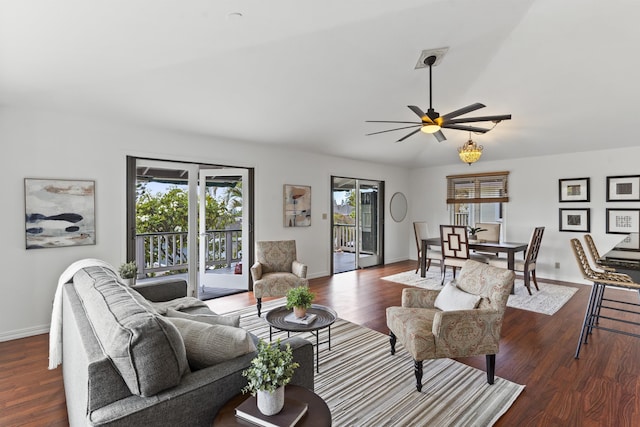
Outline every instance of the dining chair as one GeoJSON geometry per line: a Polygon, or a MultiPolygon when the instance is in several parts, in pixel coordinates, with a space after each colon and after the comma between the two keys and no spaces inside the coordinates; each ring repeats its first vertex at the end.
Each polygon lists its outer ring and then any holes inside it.
{"type": "Polygon", "coordinates": [[[483,223],[477,222],[474,227],[484,229],[484,231],[480,231],[476,233],[478,240],[480,241],[496,243],[500,242],[501,224],[499,223],[483,223]]]}
{"type": "Polygon", "coordinates": [[[453,278],[455,279],[457,269],[462,267],[469,258],[486,264],[487,258],[480,255],[471,255],[469,251],[469,244],[467,230],[467,226],[457,225],[440,225],[441,245],[442,259],[441,263],[442,277],[441,284],[444,284],[447,265],[453,268],[453,278]]]}
{"type": "Polygon", "coordinates": [[[607,266],[601,265],[599,252],[591,235],[585,233],[584,238],[587,248],[594,263],[596,268],[608,272],[616,272],[615,268],[607,266]]]}
{"type": "MultiPolygon", "coordinates": [[[[501,228],[501,223],[486,223],[478,222],[474,224],[476,228],[485,229],[482,231],[478,231],[476,234],[478,241],[483,242],[498,243],[500,242],[501,228]]],[[[499,256],[499,252],[475,251],[473,252],[479,254],[489,257],[495,257],[499,256]]]]}
{"type": "MultiPolygon", "coordinates": [[[[429,238],[428,226],[427,222],[421,221],[417,221],[413,223],[414,228],[414,232],[418,257],[417,265],[415,273],[417,273],[420,266],[421,257],[422,253],[422,240],[429,238]]],[[[440,264],[442,256],[440,248],[436,248],[431,245],[428,249],[426,256],[426,270],[428,270],[430,266],[432,260],[438,261],[440,264]]]]}
{"type": "MultiPolygon", "coordinates": [[[[533,231],[530,238],[525,255],[525,259],[522,261],[516,260],[514,266],[514,271],[522,272],[524,276],[524,282],[529,294],[532,295],[530,284],[532,279],[537,291],[539,291],[536,275],[536,266],[537,258],[540,248],[545,227],[536,227],[533,231]]],[[[497,267],[508,268],[508,260],[496,258],[489,260],[489,264],[497,267]]]]}

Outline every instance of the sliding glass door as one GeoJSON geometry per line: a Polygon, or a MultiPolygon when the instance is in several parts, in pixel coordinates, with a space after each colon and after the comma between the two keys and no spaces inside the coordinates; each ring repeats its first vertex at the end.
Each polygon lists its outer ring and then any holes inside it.
{"type": "Polygon", "coordinates": [[[383,260],[382,218],[383,208],[383,182],[353,178],[332,177],[332,245],[333,249],[332,266],[333,274],[381,264],[383,260]]]}

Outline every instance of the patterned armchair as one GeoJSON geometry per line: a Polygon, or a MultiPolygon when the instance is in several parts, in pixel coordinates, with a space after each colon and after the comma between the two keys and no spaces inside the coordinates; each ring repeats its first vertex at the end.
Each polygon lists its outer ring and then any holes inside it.
{"type": "Polygon", "coordinates": [[[387,325],[390,331],[391,355],[395,354],[395,344],[398,339],[414,359],[414,367],[417,391],[422,391],[422,367],[424,359],[451,358],[481,355],[486,355],[488,384],[493,384],[495,371],[495,355],[498,351],[502,322],[509,294],[514,282],[515,274],[509,270],[491,266],[470,259],[464,264],[459,278],[455,284],[458,292],[462,291],[466,297],[472,297],[477,308],[458,309],[450,306],[458,304],[457,299],[452,299],[446,304],[436,302],[441,291],[416,288],[405,288],[402,292],[402,307],[387,307],[386,312],[387,325]],[[446,312],[438,309],[436,305],[449,305],[446,312]]]}
{"type": "Polygon", "coordinates": [[[261,317],[262,297],[280,297],[285,296],[289,289],[300,286],[308,286],[307,273],[307,266],[296,260],[296,244],[294,239],[285,241],[260,241],[256,243],[256,263],[250,268],[253,280],[254,294],[257,300],[257,315],[261,317]]]}

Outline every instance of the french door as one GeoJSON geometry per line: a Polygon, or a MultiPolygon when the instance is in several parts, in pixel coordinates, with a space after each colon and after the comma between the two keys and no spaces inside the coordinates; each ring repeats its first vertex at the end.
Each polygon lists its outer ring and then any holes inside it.
{"type": "Polygon", "coordinates": [[[249,209],[249,199],[246,194],[249,189],[247,169],[200,169],[199,174],[199,195],[198,199],[199,211],[199,286],[203,289],[207,287],[238,289],[248,290],[248,279],[249,263],[244,255],[249,253],[248,233],[249,225],[248,215],[249,209]],[[221,189],[223,194],[220,200],[227,204],[227,208],[233,216],[233,222],[222,229],[208,221],[215,216],[215,210],[219,205],[218,201],[209,202],[214,196],[213,191],[221,189]]]}
{"type": "Polygon", "coordinates": [[[189,286],[188,295],[199,296],[206,288],[249,289],[249,268],[253,258],[251,248],[253,238],[251,233],[252,209],[251,205],[253,170],[243,168],[227,168],[201,164],[127,157],[127,259],[137,261],[139,279],[179,274],[186,278],[189,286]]]}

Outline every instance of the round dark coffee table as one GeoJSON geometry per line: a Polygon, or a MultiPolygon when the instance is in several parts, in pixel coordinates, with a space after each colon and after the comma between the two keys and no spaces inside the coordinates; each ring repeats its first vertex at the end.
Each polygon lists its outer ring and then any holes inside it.
{"type": "MultiPolygon", "coordinates": [[[[331,413],[325,401],[315,393],[303,387],[294,385],[287,385],[285,389],[285,394],[291,394],[298,400],[308,404],[308,408],[307,412],[296,425],[296,427],[307,426],[320,427],[331,426],[332,420],[331,413]]],[[[251,396],[248,394],[244,394],[240,393],[232,398],[220,409],[213,422],[213,426],[217,427],[244,426],[254,426],[256,425],[236,417],[234,409],[251,396]]]]}
{"type": "Polygon", "coordinates": [[[337,314],[333,309],[321,305],[313,304],[307,310],[307,314],[315,314],[316,318],[313,322],[307,325],[288,322],[284,318],[292,312],[292,309],[288,309],[284,306],[278,307],[273,309],[266,314],[265,319],[270,326],[269,335],[272,342],[273,327],[279,331],[294,332],[311,332],[316,338],[316,370],[319,374],[319,344],[328,343],[329,350],[331,350],[331,325],[337,320],[337,314]],[[328,330],[328,337],[327,341],[319,341],[320,330],[325,328],[328,330]]]}

